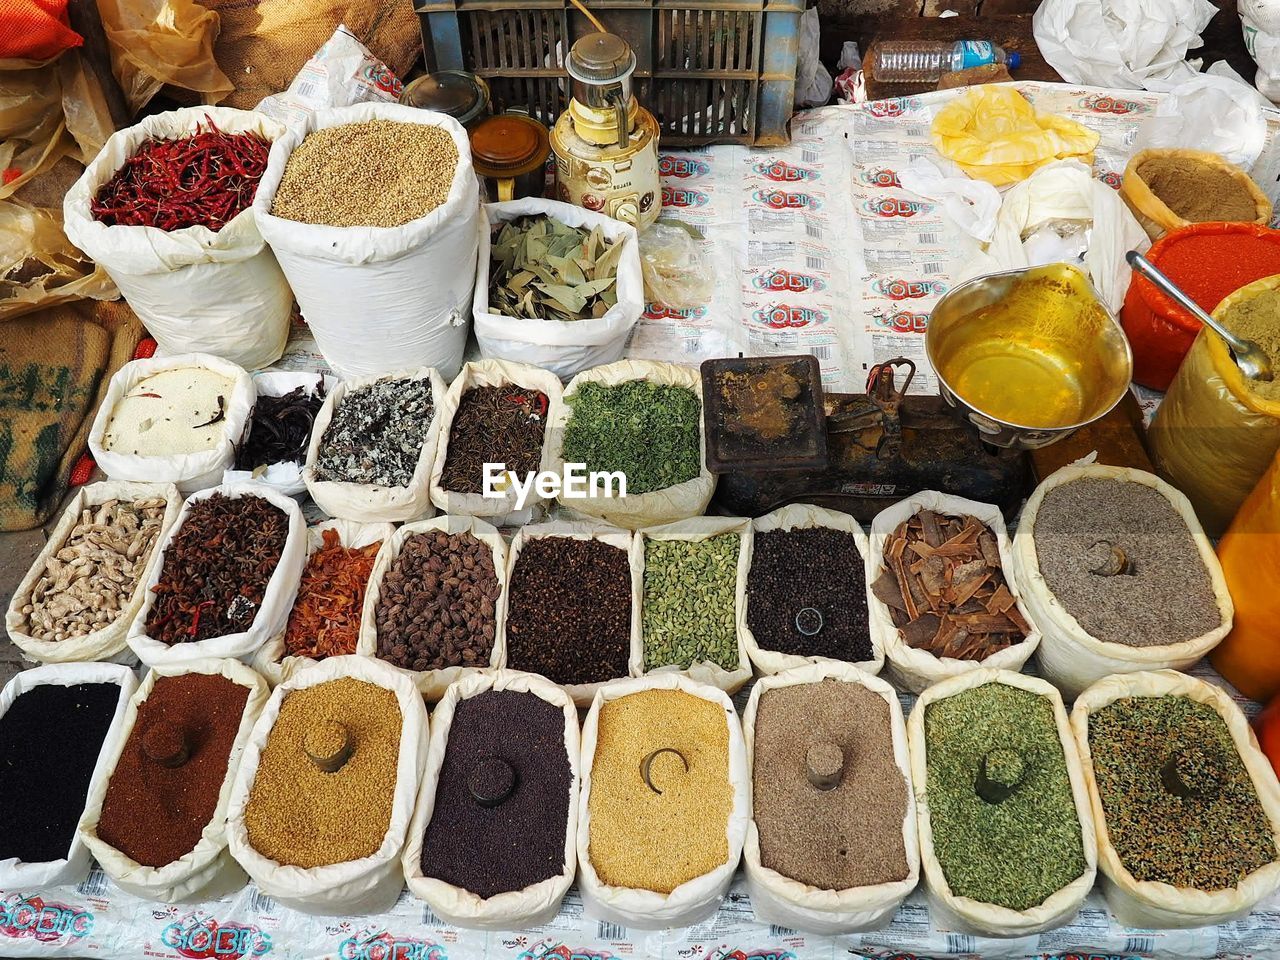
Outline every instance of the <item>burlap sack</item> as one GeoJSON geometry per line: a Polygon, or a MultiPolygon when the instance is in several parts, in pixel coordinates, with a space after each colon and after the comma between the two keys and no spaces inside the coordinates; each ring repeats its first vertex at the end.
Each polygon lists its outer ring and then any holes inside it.
{"type": "Polygon", "coordinates": [[[362,656],[378,659],[378,628],[376,614],[380,599],[383,578],[398,557],[406,540],[417,533],[440,531],[449,534],[469,533],[488,547],[491,553],[495,573],[502,591],[495,605],[494,620],[495,627],[494,644],[488,660],[473,667],[455,666],[438,670],[416,671],[393,667],[409,676],[426,699],[433,702],[440,699],[451,684],[490,667],[498,667],[504,658],[502,625],[505,619],[506,595],[508,571],[505,541],[495,527],[476,517],[440,516],[432,519],[403,525],[384,542],[376,560],[365,596],[357,653],[362,656]]]}
{"type": "Polygon", "coordinates": [[[1044,480],[1031,496],[1023,510],[1013,545],[1013,559],[1021,597],[1033,621],[1043,634],[1038,650],[1039,672],[1071,699],[1097,680],[1109,675],[1164,668],[1184,669],[1202,658],[1222,640],[1232,627],[1234,606],[1212,544],[1205,535],[1186,496],[1154,475],[1135,469],[1095,465],[1067,466],[1044,480]],[[1103,641],[1090,635],[1073,615],[1065,609],[1042,576],[1035,538],[1035,521],[1046,493],[1064,484],[1086,478],[1122,480],[1151,487],[1164,496],[1186,524],[1213,585],[1219,616],[1219,624],[1199,637],[1179,642],[1149,646],[1133,646],[1103,641]]]}
{"type": "Polygon", "coordinates": [[[696,517],[639,531],[633,539],[629,552],[629,561],[632,573],[632,602],[633,610],[630,672],[635,676],[677,673],[724,690],[732,695],[751,679],[751,666],[743,634],[746,581],[750,567],[752,547],[752,524],[750,520],[730,517],[696,517]],[[645,545],[648,540],[679,540],[698,542],[723,534],[737,533],[741,539],[738,556],[733,615],[737,650],[737,666],[731,670],[724,669],[720,664],[708,661],[698,661],[683,669],[673,664],[645,670],[643,607],[645,600],[645,545]]]}
{"type": "Polygon", "coordinates": [[[603,686],[596,694],[582,728],[581,781],[576,842],[579,872],[578,885],[585,912],[590,917],[638,930],[691,926],[714,915],[731,882],[740,858],[750,819],[750,777],[740,721],[726,692],[681,675],[669,673],[619,681],[603,686]],[[608,886],[601,880],[590,859],[590,806],[591,776],[598,735],[599,715],[604,703],[637,692],[656,689],[679,690],[722,706],[729,732],[728,755],[728,779],[734,795],[727,823],[728,857],[724,863],[705,874],[679,885],[667,895],[650,890],[608,886]]]}
{"type": "Polygon", "coordinates": [[[226,848],[226,815],[235,774],[250,732],[270,693],[266,683],[260,676],[239,661],[208,659],[177,667],[152,668],[129,701],[122,721],[120,737],[106,758],[107,773],[92,789],[79,828],[80,838],[113,881],[125,891],[144,899],[170,903],[195,899],[209,899],[245,885],[245,875],[226,848]],[[222,676],[249,690],[231,751],[215,809],[194,849],[163,867],[143,866],[98,836],[97,830],[110,781],[136,723],[139,707],[148,698],[158,678],[192,673],[222,676]]]}
{"type": "Polygon", "coordinates": [[[1280,890],[1280,858],[1246,875],[1235,887],[1211,892],[1176,887],[1163,882],[1137,881],[1124,865],[1110,841],[1105,812],[1092,763],[1088,732],[1090,714],[1123,697],[1183,696],[1212,707],[1225,722],[1272,827],[1276,843],[1280,846],[1280,788],[1276,775],[1240,709],[1223,689],[1171,669],[1112,676],[1093,684],[1076,699],[1070,725],[1080,754],[1097,836],[1103,891],[1109,907],[1122,925],[1152,929],[1189,928],[1222,924],[1246,916],[1256,904],[1280,890]]]}
{"type": "Polygon", "coordinates": [[[990,937],[1021,937],[1043,932],[1067,923],[1074,916],[1095,881],[1098,856],[1094,822],[1085,773],[1059,691],[1046,681],[1005,670],[980,668],[956,675],[924,690],[912,710],[907,725],[922,863],[931,905],[945,929],[990,937]],[[925,728],[925,713],[929,704],[988,683],[999,683],[1043,696],[1051,702],[1079,819],[1086,871],[1033,908],[1022,911],[954,895],[935,854],[929,804],[925,728]]]}
{"type": "MultiPolygon", "coordinates": [[[[700,472],[697,477],[661,490],[618,497],[558,498],[561,504],[576,514],[598,518],[617,526],[633,529],[673,522],[703,514],[714,492],[716,479],[705,466],[706,441],[702,415],[699,414],[700,456],[700,472]]],[[[611,386],[640,379],[659,384],[681,386],[693,391],[702,403],[701,378],[696,368],[656,361],[622,360],[579,373],[566,386],[559,416],[550,424],[555,446],[552,452],[555,461],[562,462],[564,429],[572,417],[571,399],[583,382],[596,382],[611,386]]]]}
{"type": "MultiPolygon", "coordinates": [[[[821,507],[800,503],[785,506],[752,520],[753,536],[767,531],[819,528],[828,528],[851,534],[864,565],[864,573],[857,586],[865,591],[867,587],[865,572],[868,568],[869,543],[860,523],[850,515],[821,507]]],[[[739,633],[751,662],[762,674],[769,675],[813,663],[838,662],[815,656],[806,657],[761,648],[747,623],[751,592],[745,590],[738,611],[739,633]]],[[[884,665],[885,655],[881,637],[869,628],[872,658],[855,664],[864,674],[877,675],[884,665]]],[[[796,577],[804,578],[805,571],[796,571],[796,577]]],[[[868,605],[871,600],[868,590],[868,605]]]]}
{"type": "Polygon", "coordinates": [[[761,697],[770,690],[788,686],[818,683],[827,679],[862,685],[882,697],[888,703],[894,756],[907,790],[907,807],[901,828],[909,873],[903,880],[840,890],[823,890],[797,881],[762,865],[758,828],[753,817],[749,826],[743,856],[752,907],[759,922],[820,934],[836,935],[880,928],[888,922],[919,881],[920,859],[905,721],[896,691],[885,680],[866,674],[853,665],[830,661],[810,663],[764,677],[753,686],[743,717],[743,731],[748,760],[748,775],[754,777],[755,723],[761,697]]]}
{"type": "Polygon", "coordinates": [[[561,901],[573,880],[576,868],[576,842],[578,811],[580,734],[576,707],[562,689],[535,674],[501,671],[470,676],[451,685],[433,713],[431,736],[422,782],[401,863],[410,893],[427,903],[435,914],[451,925],[471,929],[514,930],[547,924],[558,914],[561,901]],[[483,898],[463,888],[423,875],[422,856],[426,831],[434,813],[439,776],[444,761],[452,719],[458,702],[490,690],[529,692],[562,709],[564,716],[564,739],[572,777],[568,814],[565,829],[564,864],[561,874],[518,890],[483,898]]]}

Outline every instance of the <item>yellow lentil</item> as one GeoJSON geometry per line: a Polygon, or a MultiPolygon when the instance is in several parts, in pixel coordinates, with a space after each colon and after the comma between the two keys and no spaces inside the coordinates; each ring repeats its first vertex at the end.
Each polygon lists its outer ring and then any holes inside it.
{"type": "Polygon", "coordinates": [[[309,868],[358,859],[373,854],[381,844],[389,826],[394,795],[402,720],[395,694],[372,683],[342,677],[287,694],[263,749],[244,815],[250,844],[263,856],[282,864],[309,868]],[[307,756],[304,745],[311,731],[332,721],[345,725],[355,745],[349,760],[334,773],[323,773],[307,756]]]}
{"type": "Polygon", "coordinates": [[[608,885],[666,892],[725,863],[729,855],[726,832],[733,796],[728,767],[729,733],[725,711],[719,705],[679,690],[646,690],[612,700],[601,706],[597,744],[591,772],[589,857],[600,879],[608,885]],[[688,761],[688,773],[679,757],[667,751],[653,758],[649,778],[661,795],[645,784],[641,772],[642,761],[654,751],[665,748],[675,749],[688,761]]]}

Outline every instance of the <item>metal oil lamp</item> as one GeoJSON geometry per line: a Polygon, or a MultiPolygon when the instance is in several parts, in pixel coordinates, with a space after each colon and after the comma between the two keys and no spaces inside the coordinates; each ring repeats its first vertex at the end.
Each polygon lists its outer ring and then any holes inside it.
{"type": "Polygon", "coordinates": [[[651,113],[638,104],[632,93],[631,77],[636,68],[636,56],[628,44],[615,34],[600,32],[584,36],[571,47],[566,68],[572,80],[572,97],[568,110],[559,117],[551,134],[551,144],[556,160],[556,188],[559,199],[643,228],[657,219],[662,202],[658,170],[658,124],[651,113]]]}

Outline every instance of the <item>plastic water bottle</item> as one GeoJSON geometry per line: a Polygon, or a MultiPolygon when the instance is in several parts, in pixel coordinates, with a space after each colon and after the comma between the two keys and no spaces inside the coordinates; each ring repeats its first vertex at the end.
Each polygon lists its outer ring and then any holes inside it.
{"type": "Polygon", "coordinates": [[[1011,69],[1018,68],[1022,57],[1015,51],[1007,51],[988,40],[937,41],[929,40],[897,40],[878,43],[874,49],[874,63],[870,74],[875,80],[885,82],[919,82],[939,80],[944,73],[983,65],[1002,63],[1011,69]]]}

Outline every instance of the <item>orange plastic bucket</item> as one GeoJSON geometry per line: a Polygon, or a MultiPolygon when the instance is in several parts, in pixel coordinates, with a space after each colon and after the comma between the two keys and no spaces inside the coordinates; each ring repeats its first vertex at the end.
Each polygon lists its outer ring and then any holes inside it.
{"type": "MultiPolygon", "coordinates": [[[[1205,310],[1211,313],[1222,299],[1253,281],[1280,273],[1280,231],[1249,223],[1207,222],[1171,231],[1153,244],[1146,256],[1205,310]]],[[[1148,387],[1165,391],[1202,325],[1143,278],[1134,274],[1119,316],[1134,353],[1134,381],[1148,387]]]]}

